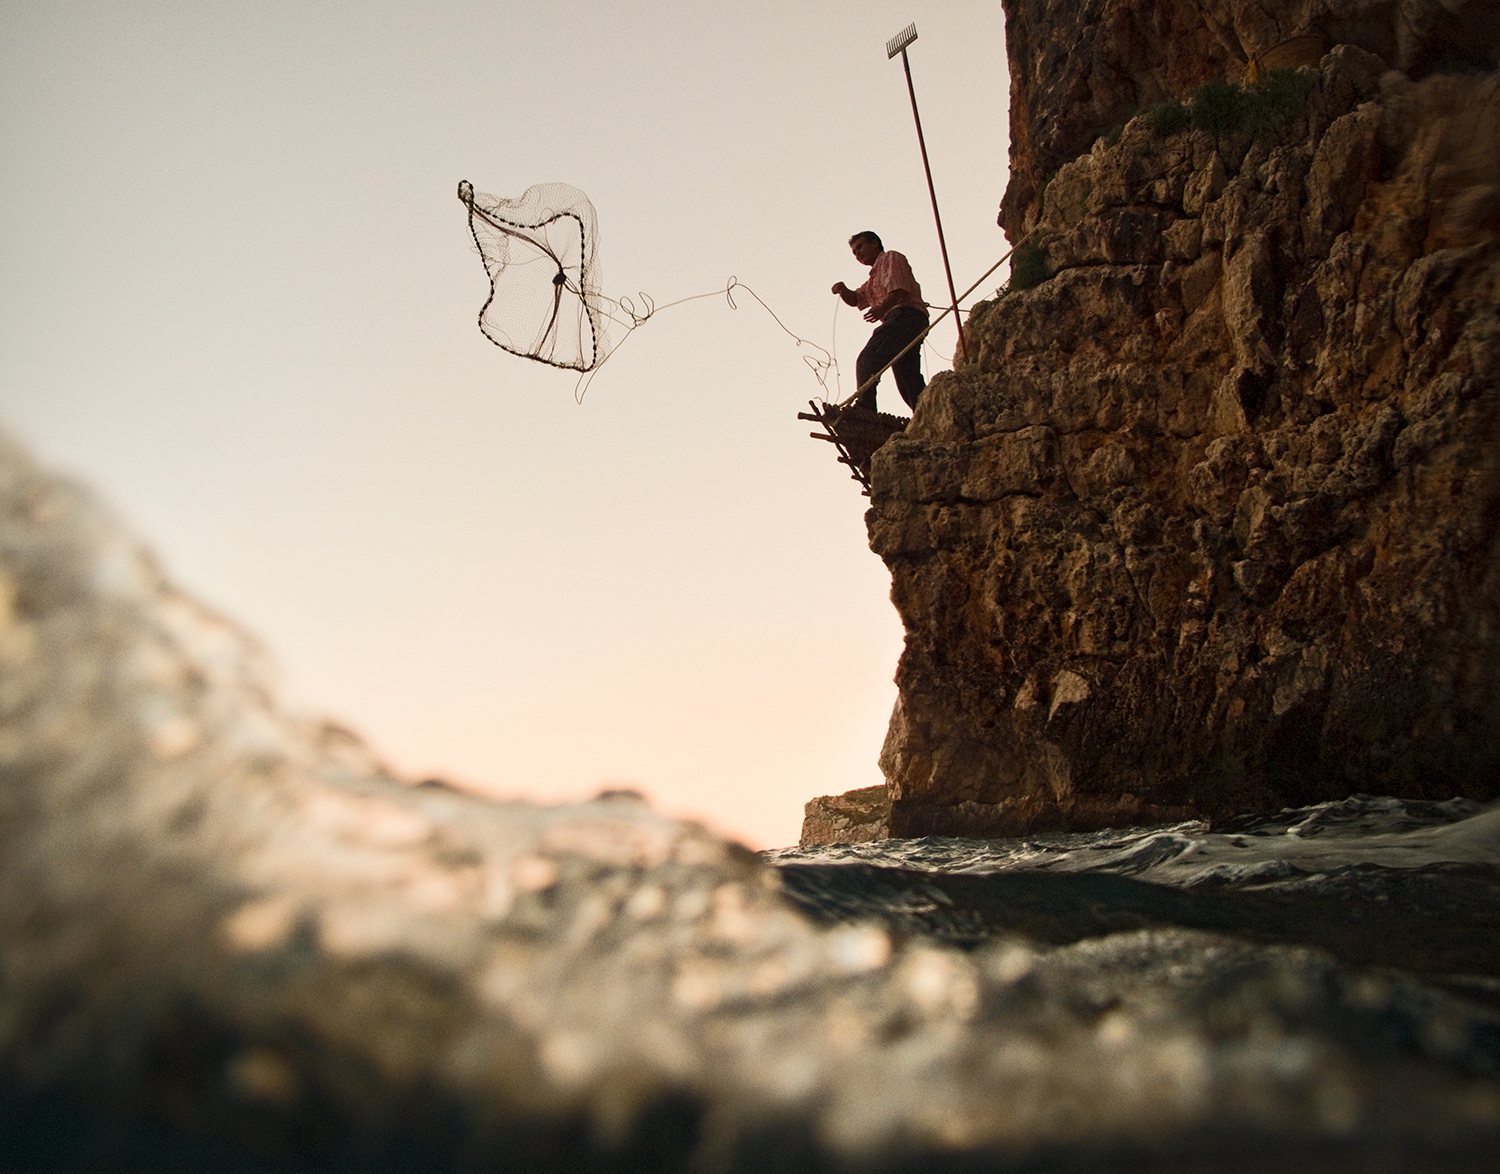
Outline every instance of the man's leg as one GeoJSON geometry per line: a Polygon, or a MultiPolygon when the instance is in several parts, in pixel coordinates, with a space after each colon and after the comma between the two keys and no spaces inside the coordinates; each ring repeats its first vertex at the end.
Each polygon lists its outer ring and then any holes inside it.
{"type": "MultiPolygon", "coordinates": [[[[883,367],[889,356],[884,354],[879,343],[883,326],[877,328],[859,355],[856,362],[856,387],[863,387],[866,381],[883,367]]],[[[856,406],[874,411],[876,407],[876,392],[877,382],[861,393],[856,401],[856,406]]]]}
{"type": "MultiPolygon", "coordinates": [[[[911,409],[915,409],[918,399],[926,384],[921,372],[921,344],[913,347],[894,363],[892,370],[901,397],[911,409]]],[[[896,354],[920,335],[926,329],[928,322],[927,315],[913,309],[903,308],[894,315],[892,324],[898,336],[898,344],[894,349],[896,354]]]]}
{"type": "MultiPolygon", "coordinates": [[[[886,366],[926,325],[925,315],[918,311],[902,307],[876,327],[856,363],[856,384],[861,387],[872,376],[886,366]]],[[[901,371],[905,366],[919,364],[918,347],[892,368],[896,373],[898,388],[902,388],[901,371]]],[[[875,387],[873,386],[856,401],[861,407],[875,408],[875,387]]],[[[918,369],[917,379],[919,392],[921,376],[918,369]]]]}

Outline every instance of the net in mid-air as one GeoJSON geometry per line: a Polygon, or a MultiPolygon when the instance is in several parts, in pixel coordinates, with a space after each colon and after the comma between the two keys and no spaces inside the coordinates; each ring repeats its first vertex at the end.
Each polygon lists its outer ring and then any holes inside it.
{"type": "Polygon", "coordinates": [[[594,208],[582,191],[560,182],[531,186],[518,198],[506,199],[475,192],[470,182],[462,181],[457,195],[467,208],[470,230],[491,282],[490,294],[479,313],[480,330],[494,343],[508,352],[554,366],[586,372],[598,366],[608,355],[605,314],[597,259],[598,233],[594,208]]]}

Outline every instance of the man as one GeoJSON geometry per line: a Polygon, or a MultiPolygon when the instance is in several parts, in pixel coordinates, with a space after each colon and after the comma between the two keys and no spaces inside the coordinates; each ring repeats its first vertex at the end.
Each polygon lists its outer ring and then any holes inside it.
{"type": "MultiPolygon", "coordinates": [[[[869,230],[851,236],[849,244],[856,261],[871,268],[868,280],[855,291],[838,281],[831,291],[849,305],[865,309],[864,319],[879,323],[856,363],[856,383],[860,388],[927,328],[929,318],[919,287],[903,254],[885,251],[879,236],[869,230]]],[[[926,383],[920,370],[920,344],[912,348],[892,366],[900,396],[913,410],[926,383]]],[[[872,384],[859,395],[856,404],[874,411],[876,402],[876,385],[872,384]]]]}

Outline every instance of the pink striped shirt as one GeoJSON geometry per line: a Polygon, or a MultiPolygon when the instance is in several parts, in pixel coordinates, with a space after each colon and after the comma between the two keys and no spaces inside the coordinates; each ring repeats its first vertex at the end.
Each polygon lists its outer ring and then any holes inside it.
{"type": "Polygon", "coordinates": [[[904,255],[891,251],[882,251],[871,265],[869,278],[856,292],[856,305],[862,309],[878,305],[893,291],[900,290],[903,296],[887,311],[886,317],[896,309],[907,306],[925,311],[920,288],[904,255]]]}

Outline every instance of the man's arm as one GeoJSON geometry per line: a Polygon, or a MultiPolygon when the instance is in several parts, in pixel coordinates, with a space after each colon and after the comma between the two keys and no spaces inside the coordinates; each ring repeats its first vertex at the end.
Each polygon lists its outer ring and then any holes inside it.
{"type": "Polygon", "coordinates": [[[831,292],[840,297],[847,305],[854,306],[858,305],[859,297],[859,291],[851,289],[841,281],[833,286],[831,292]]]}

